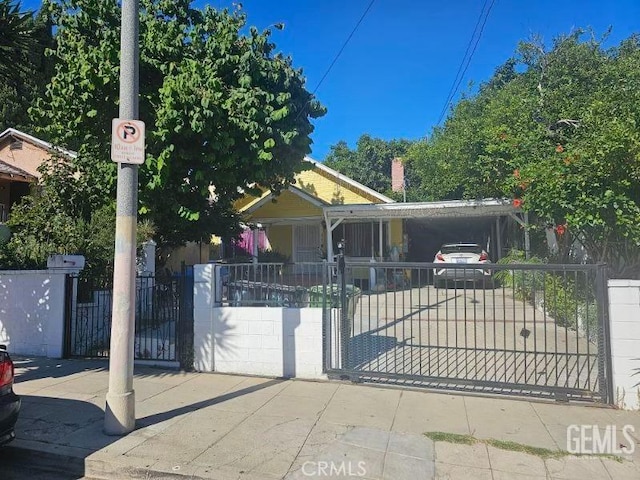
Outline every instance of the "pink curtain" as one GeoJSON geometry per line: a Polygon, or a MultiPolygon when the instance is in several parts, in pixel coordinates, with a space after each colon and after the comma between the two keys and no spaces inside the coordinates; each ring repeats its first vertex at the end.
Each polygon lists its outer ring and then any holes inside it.
{"type": "MultiPolygon", "coordinates": [[[[235,246],[236,255],[246,255],[251,256],[253,252],[254,238],[254,232],[250,229],[245,229],[238,240],[234,241],[233,245],[235,246]]],[[[258,235],[258,250],[266,250],[268,246],[267,236],[265,230],[259,230],[258,235]]]]}

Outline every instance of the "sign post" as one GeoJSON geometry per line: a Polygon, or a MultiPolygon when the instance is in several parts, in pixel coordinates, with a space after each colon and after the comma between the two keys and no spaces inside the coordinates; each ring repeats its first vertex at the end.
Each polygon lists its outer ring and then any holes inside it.
{"type": "Polygon", "coordinates": [[[133,384],[135,318],[135,274],[138,189],[138,165],[144,161],[144,123],[135,121],[138,117],[139,73],[139,44],[138,22],[139,0],[122,0],[121,54],[119,119],[114,120],[115,133],[112,139],[112,159],[118,163],[113,299],[109,368],[109,387],[106,399],[104,430],[107,435],[126,435],[135,429],[135,395],[133,384]]]}

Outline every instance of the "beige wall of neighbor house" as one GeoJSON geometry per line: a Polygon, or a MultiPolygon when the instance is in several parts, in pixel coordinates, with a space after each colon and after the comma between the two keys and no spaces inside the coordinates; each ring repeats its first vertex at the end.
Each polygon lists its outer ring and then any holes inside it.
{"type": "Polygon", "coordinates": [[[20,198],[29,192],[29,184],[37,181],[42,174],[37,170],[42,164],[51,158],[53,153],[57,152],[67,158],[74,158],[77,154],[71,151],[57,148],[42,140],[12,128],[9,128],[0,133],[0,222],[8,216],[8,211],[14,203],[18,202],[20,198]]]}
{"type": "Polygon", "coordinates": [[[43,148],[31,144],[25,141],[17,139],[13,137],[9,137],[0,142],[0,160],[5,163],[15,168],[22,170],[39,179],[41,175],[38,169],[40,165],[51,157],[50,152],[43,148]],[[16,148],[18,144],[21,148],[16,148]]]}

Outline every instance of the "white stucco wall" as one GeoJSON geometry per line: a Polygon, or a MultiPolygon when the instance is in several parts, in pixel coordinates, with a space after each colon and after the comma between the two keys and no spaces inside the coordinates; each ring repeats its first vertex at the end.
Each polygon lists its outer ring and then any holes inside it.
{"type": "Polygon", "coordinates": [[[213,265],[195,265],[194,270],[194,365],[196,370],[283,377],[312,378],[323,378],[322,308],[223,307],[217,306],[213,300],[213,265]]]}
{"type": "Polygon", "coordinates": [[[0,271],[0,343],[6,344],[11,354],[44,356],[61,359],[63,353],[65,291],[65,273],[42,270],[34,271],[0,271]]]}
{"type": "Polygon", "coordinates": [[[640,281],[630,280],[610,280],[608,289],[609,295],[609,309],[613,383],[615,400],[617,405],[621,408],[632,410],[640,410],[640,281]]]}

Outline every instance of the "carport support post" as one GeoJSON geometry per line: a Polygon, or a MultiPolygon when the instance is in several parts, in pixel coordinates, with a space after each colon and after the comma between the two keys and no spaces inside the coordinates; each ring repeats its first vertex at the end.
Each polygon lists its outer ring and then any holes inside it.
{"type": "Polygon", "coordinates": [[[500,217],[499,215],[496,219],[496,239],[495,243],[496,247],[496,254],[494,258],[495,262],[501,259],[502,257],[502,245],[501,232],[500,217]]]}
{"type": "Polygon", "coordinates": [[[344,239],[339,243],[338,268],[338,285],[340,289],[340,308],[341,320],[340,325],[341,347],[341,362],[340,367],[343,369],[349,369],[349,355],[348,348],[349,344],[350,328],[347,304],[346,283],[346,269],[344,253],[344,239]]]}
{"type": "Polygon", "coordinates": [[[524,232],[525,254],[525,258],[528,259],[530,258],[530,242],[529,225],[529,221],[528,212],[524,211],[524,232]]]}
{"type": "MultiPolygon", "coordinates": [[[[135,395],[133,387],[135,313],[135,281],[138,169],[136,164],[118,164],[113,299],[109,370],[109,388],[106,398],[104,430],[107,435],[126,435],[135,429],[135,395]]],[[[138,93],[139,37],[138,30],[139,0],[122,0],[120,94],[119,117],[128,120],[138,119],[138,93]]]]}

